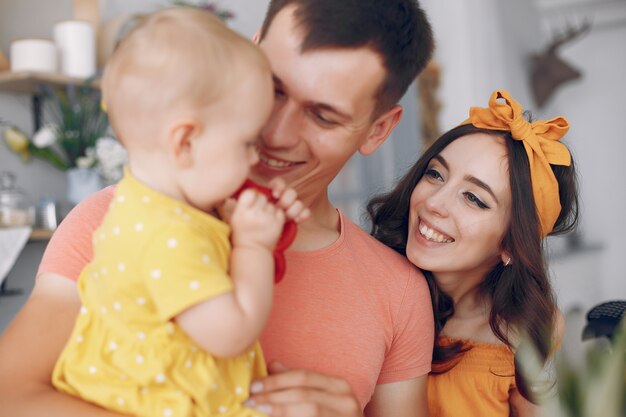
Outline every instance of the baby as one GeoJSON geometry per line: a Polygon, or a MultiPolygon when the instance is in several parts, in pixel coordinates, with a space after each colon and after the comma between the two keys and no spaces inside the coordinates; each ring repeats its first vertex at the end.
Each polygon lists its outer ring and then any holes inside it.
{"type": "Polygon", "coordinates": [[[210,13],[192,8],[173,8],[150,15],[121,42],[108,63],[102,80],[103,98],[114,130],[129,152],[129,164],[102,225],[93,235],[94,258],[80,275],[79,288],[83,305],[71,337],[54,368],[53,383],[58,389],[115,411],[136,416],[157,417],[214,416],[254,416],[260,413],[243,406],[251,380],[265,375],[265,364],[257,339],[268,317],[272,299],[274,275],[273,252],[288,217],[300,222],[309,215],[292,191],[279,181],[272,185],[276,205],[255,190],[242,191],[226,224],[216,212],[229,197],[239,191],[257,157],[255,142],[273,107],[273,86],[270,66],[257,46],[230,30],[210,13]]]}

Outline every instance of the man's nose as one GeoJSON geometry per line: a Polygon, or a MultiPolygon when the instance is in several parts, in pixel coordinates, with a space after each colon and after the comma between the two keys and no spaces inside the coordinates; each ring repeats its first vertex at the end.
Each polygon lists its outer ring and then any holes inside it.
{"type": "Polygon", "coordinates": [[[300,121],[299,116],[300,112],[295,103],[289,102],[283,103],[276,103],[271,116],[263,130],[261,136],[263,144],[269,148],[291,148],[297,145],[300,139],[299,130],[300,121]]]}

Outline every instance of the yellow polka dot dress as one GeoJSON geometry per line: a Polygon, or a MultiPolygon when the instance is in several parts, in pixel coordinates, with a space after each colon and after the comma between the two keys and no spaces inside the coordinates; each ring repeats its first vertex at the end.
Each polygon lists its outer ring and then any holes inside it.
{"type": "Polygon", "coordinates": [[[267,374],[259,343],[237,358],[215,358],[195,344],[172,320],[178,314],[195,304],[232,290],[232,282],[227,274],[230,253],[229,226],[216,218],[152,190],[126,172],[124,179],[118,184],[115,197],[101,227],[93,234],[94,258],[84,269],[79,279],[79,290],[83,304],[72,334],[54,369],[53,384],[60,390],[121,413],[145,417],[262,416],[257,412],[241,405],[248,396],[250,380],[267,374]]]}

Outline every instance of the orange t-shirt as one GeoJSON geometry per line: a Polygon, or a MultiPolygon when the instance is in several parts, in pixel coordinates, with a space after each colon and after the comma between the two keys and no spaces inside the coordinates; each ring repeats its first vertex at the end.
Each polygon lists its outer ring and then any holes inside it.
{"type": "MultiPolygon", "coordinates": [[[[288,367],[308,369],[348,380],[363,409],[371,397],[376,385],[410,379],[427,374],[430,370],[434,334],[433,317],[428,287],[421,273],[403,257],[372,238],[340,213],[341,231],[339,239],[328,247],[314,251],[286,253],[287,269],[284,279],[276,286],[272,311],[260,341],[267,361],[279,360],[288,367]]],[[[92,233],[100,225],[113,194],[113,187],[109,187],[89,198],[79,205],[65,218],[49,243],[37,274],[54,273],[76,280],[84,266],[92,259],[92,233]]]]}

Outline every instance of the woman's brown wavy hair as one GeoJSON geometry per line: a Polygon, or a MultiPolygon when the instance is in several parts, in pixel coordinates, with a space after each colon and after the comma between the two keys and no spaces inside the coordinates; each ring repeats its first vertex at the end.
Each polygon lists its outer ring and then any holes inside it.
{"type": "MultiPolygon", "coordinates": [[[[405,256],[411,194],[428,167],[429,162],[453,141],[464,136],[479,133],[504,137],[508,152],[509,176],[512,198],[510,225],[501,243],[501,248],[510,255],[513,261],[507,268],[500,262],[487,274],[480,287],[480,292],[493,302],[489,318],[490,329],[504,343],[513,349],[509,329],[514,329],[515,334],[527,336],[545,362],[554,345],[553,334],[557,309],[554,295],[547,273],[543,250],[543,241],[539,232],[539,224],[532,192],[528,158],[522,142],[512,139],[509,132],[479,129],[471,125],[461,125],[443,134],[431,147],[427,149],[399,182],[391,192],[374,197],[367,205],[367,210],[372,222],[372,235],[383,243],[405,256]]],[[[578,195],[575,169],[573,161],[571,166],[551,166],[559,185],[561,212],[550,235],[562,234],[574,230],[578,219],[578,195]]],[[[430,289],[435,317],[435,331],[436,341],[447,320],[455,313],[452,298],[437,287],[432,273],[424,271],[430,289]]],[[[436,342],[433,354],[433,364],[444,372],[452,368],[466,349],[461,342],[446,346],[439,346],[436,342]]],[[[527,384],[520,374],[516,355],[516,382],[521,395],[532,401],[527,384]]]]}

